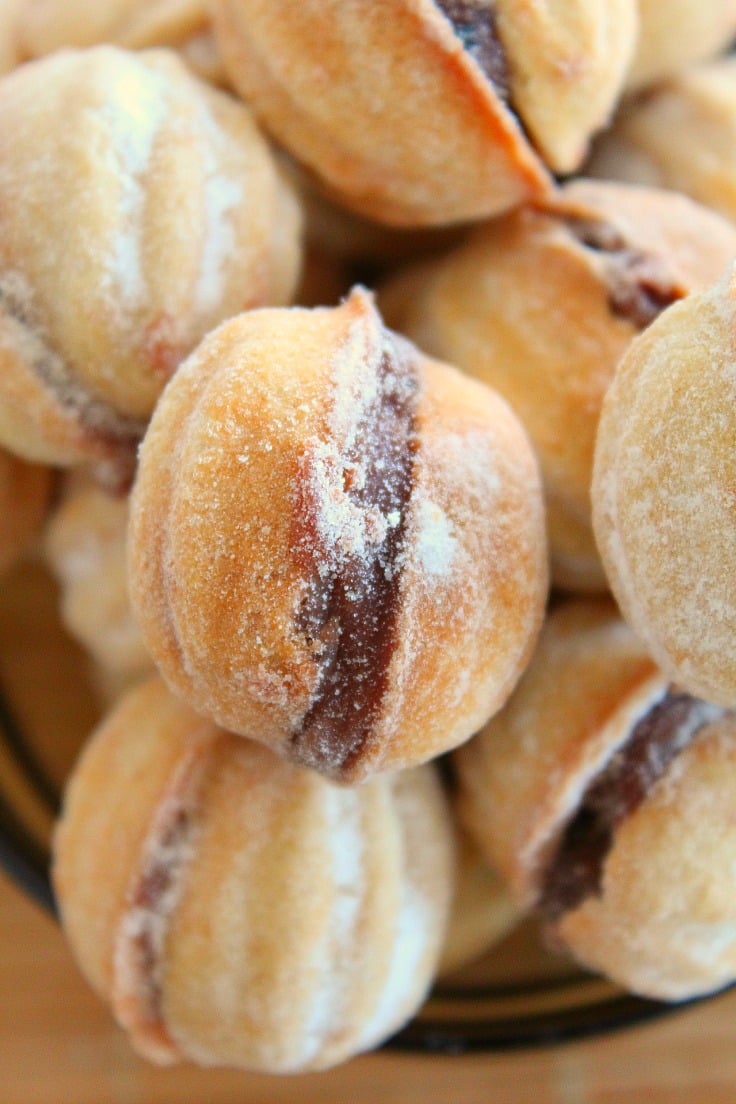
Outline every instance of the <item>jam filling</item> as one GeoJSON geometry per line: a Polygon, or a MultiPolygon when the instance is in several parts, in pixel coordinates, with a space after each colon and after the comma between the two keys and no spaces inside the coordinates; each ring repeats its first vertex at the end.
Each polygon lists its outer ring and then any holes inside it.
{"type": "Polygon", "coordinates": [[[301,762],[327,771],[340,772],[357,760],[369,745],[375,719],[387,689],[389,664],[396,646],[402,552],[405,542],[406,516],[412,488],[416,445],[414,414],[418,384],[410,358],[384,354],[378,366],[374,396],[363,410],[352,437],[352,444],[341,457],[342,481],[340,496],[365,538],[346,550],[327,547],[319,523],[319,505],[310,496],[310,471],[303,472],[296,547],[312,581],[299,613],[297,626],[307,639],[320,669],[318,690],[292,741],[292,751],[301,762]]]}
{"type": "Polygon", "coordinates": [[[161,970],[167,918],[172,908],[182,869],[188,855],[187,845],[193,830],[192,810],[182,805],[174,814],[157,841],[156,852],[142,873],[128,904],[131,915],[128,952],[138,982],[144,1019],[149,1026],[163,1030],[162,1006],[163,984],[161,970]]]}
{"type": "Polygon", "coordinates": [[[165,1016],[165,991],[167,980],[167,952],[171,924],[187,884],[187,871],[196,854],[201,823],[200,808],[202,781],[210,760],[212,737],[193,737],[182,750],[167,785],[151,815],[150,826],[141,846],[138,862],[132,874],[114,941],[112,999],[117,1018],[132,1034],[142,1052],[157,1061],[169,1062],[182,1056],[169,1031],[165,1016]]]}
{"type": "Polygon", "coordinates": [[[573,216],[568,216],[565,221],[569,229],[583,246],[606,256],[606,277],[609,307],[613,314],[629,321],[638,329],[643,330],[667,307],[685,295],[686,289],[674,282],[664,262],[656,256],[631,247],[617,229],[603,220],[573,216]]]}
{"type": "Polygon", "coordinates": [[[101,486],[114,493],[126,494],[132,484],[135,472],[138,446],[146,430],[146,421],[119,414],[110,404],[89,394],[74,378],[72,369],[48,346],[40,328],[34,322],[22,295],[17,294],[9,282],[0,286],[0,306],[17,327],[16,334],[19,355],[62,406],[98,441],[111,450],[108,459],[95,462],[93,472],[101,486]]]}
{"type": "Polygon", "coordinates": [[[544,877],[539,908],[549,920],[555,920],[593,895],[600,895],[604,863],[612,845],[615,830],[642,802],[658,779],[662,777],[676,757],[689,745],[700,729],[723,714],[723,710],[683,693],[671,690],[638,721],[625,745],[617,752],[599,776],[592,781],[585,793],[578,811],[567,827],[558,850],[544,877]]]}
{"type": "Polygon", "coordinates": [[[449,20],[456,36],[490,81],[500,99],[507,103],[510,101],[510,73],[507,56],[498,32],[496,15],[493,8],[466,0],[436,0],[437,6],[449,20]]]}

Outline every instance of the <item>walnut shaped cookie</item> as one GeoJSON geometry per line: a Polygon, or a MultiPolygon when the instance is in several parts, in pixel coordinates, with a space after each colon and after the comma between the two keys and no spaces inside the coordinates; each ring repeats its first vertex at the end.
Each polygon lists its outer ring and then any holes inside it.
{"type": "Polygon", "coordinates": [[[172,697],[159,678],[129,692],[105,719],[85,749],[69,783],[55,840],[53,878],[63,926],[84,975],[111,1007],[139,1053],[161,1065],[183,1061],[277,1073],[323,1069],[379,1044],[415,1013],[433,979],[452,895],[453,828],[439,781],[431,765],[374,780],[363,787],[342,787],[283,761],[255,742],[224,732],[172,697]]]}
{"type": "Polygon", "coordinates": [[[543,204],[532,205],[473,230],[461,246],[442,257],[410,267],[385,283],[379,301],[388,323],[415,341],[426,353],[446,360],[498,390],[517,413],[535,445],[544,480],[553,582],[563,589],[599,593],[609,588],[593,536],[590,490],[597,427],[604,396],[624,352],[668,304],[713,283],[736,253],[736,234],[730,224],[686,198],[664,190],[577,179],[543,204]]]}
{"type": "Polygon", "coordinates": [[[541,618],[548,584],[541,493],[535,460],[524,431],[503,400],[486,387],[429,358],[385,328],[368,294],[357,288],[339,308],[249,311],[214,330],[173,378],[160,401],[142,446],[132,500],[129,552],[131,596],[146,644],[168,682],[193,706],[235,732],[247,732],[292,759],[346,781],[423,762],[465,739],[506,699],[527,661],[541,618]]]}
{"type": "Polygon", "coordinates": [[[736,829],[732,811],[736,786],[736,714],[688,694],[659,671],[611,603],[578,601],[557,607],[544,627],[536,654],[510,703],[468,744],[453,754],[461,788],[458,806],[462,819],[490,860],[507,879],[519,903],[538,909],[553,940],[591,969],[607,974],[634,992],[666,1000],[678,1000],[715,990],[736,979],[736,829]]]}
{"type": "Polygon", "coordinates": [[[115,484],[129,479],[138,443],[157,398],[178,363],[213,325],[239,310],[269,302],[287,302],[297,278],[299,251],[299,211],[247,109],[192,77],[175,55],[161,50],[135,54],[102,45],[85,51],[63,51],[20,67],[0,82],[0,443],[28,459],[63,465],[95,462],[115,484]]]}
{"type": "Polygon", "coordinates": [[[545,193],[549,186],[548,170],[570,172],[581,164],[591,134],[605,123],[615,104],[634,45],[636,26],[635,0],[567,0],[550,11],[548,5],[520,3],[515,0],[381,0],[377,2],[308,0],[298,5],[250,0],[218,0],[212,11],[229,79],[280,143],[315,174],[343,204],[373,218],[398,225],[433,225],[488,217],[545,193]]]}

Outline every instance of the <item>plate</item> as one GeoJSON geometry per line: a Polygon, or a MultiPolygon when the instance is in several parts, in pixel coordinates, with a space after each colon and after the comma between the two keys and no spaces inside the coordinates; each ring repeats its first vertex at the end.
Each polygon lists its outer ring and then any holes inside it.
{"type": "MultiPolygon", "coordinates": [[[[0,864],[43,909],[55,914],[55,903],[49,879],[50,849],[54,822],[59,810],[64,782],[87,735],[91,732],[104,710],[85,654],[65,633],[58,619],[58,594],[54,583],[39,562],[27,562],[0,582],[0,864]]],[[[665,1015],[680,1007],[631,996],[603,979],[584,974],[567,959],[548,950],[534,924],[527,921],[484,958],[436,987],[414,1021],[386,1044],[389,1048],[449,1055],[547,1045],[630,1026],[665,1015]]]]}

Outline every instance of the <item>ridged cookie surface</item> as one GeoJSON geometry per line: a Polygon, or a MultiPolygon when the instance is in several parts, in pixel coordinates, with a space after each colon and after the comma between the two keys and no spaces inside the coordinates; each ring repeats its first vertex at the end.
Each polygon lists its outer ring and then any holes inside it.
{"type": "Polygon", "coordinates": [[[193,706],[233,731],[250,733],[288,757],[345,780],[423,762],[467,738],[506,699],[525,664],[540,622],[546,591],[546,553],[538,473],[525,433],[505,403],[488,388],[429,358],[385,328],[369,297],[358,289],[337,309],[250,311],[214,331],[171,381],[153,419],[142,452],[132,503],[129,561],[132,599],[147,645],[166,678],[193,706]]]}
{"type": "Polygon", "coordinates": [[[55,847],[54,882],[67,935],[88,981],[106,998],[139,1052],[161,1064],[181,1060],[275,1072],[324,1068],[380,1043],[417,1009],[433,977],[447,918],[452,886],[453,833],[438,779],[429,766],[354,788],[337,787],[315,773],[292,767],[255,742],[223,732],[171,697],[161,680],[153,680],[126,695],[87,747],[69,786],[55,847]]]}

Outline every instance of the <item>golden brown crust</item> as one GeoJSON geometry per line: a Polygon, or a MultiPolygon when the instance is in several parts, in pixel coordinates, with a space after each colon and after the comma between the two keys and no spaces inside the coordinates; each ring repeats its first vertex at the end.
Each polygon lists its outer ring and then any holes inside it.
{"type": "Polygon", "coordinates": [[[733,519],[736,466],[733,443],[736,438],[736,368],[732,349],[735,322],[733,273],[728,273],[718,285],[673,307],[633,344],[621,363],[603,407],[597,443],[592,494],[596,537],[610,582],[624,614],[665,672],[690,692],[724,705],[736,706],[736,657],[733,646],[736,629],[736,563],[734,559],[733,519]]]}
{"type": "Polygon", "coordinates": [[[579,179],[565,187],[547,204],[515,213],[471,233],[466,243],[448,256],[407,271],[386,286],[379,299],[388,321],[430,354],[451,362],[499,390],[519,415],[536,448],[545,481],[553,580],[565,589],[603,591],[607,586],[593,539],[589,490],[597,423],[602,401],[619,359],[632,339],[666,302],[710,284],[736,252],[736,234],[728,224],[682,197],[656,190],[579,179]]]}
{"type": "Polygon", "coordinates": [[[522,427],[500,397],[444,365],[427,359],[423,368],[425,387],[417,415],[417,482],[410,505],[411,535],[403,567],[402,610],[385,709],[385,739],[378,741],[372,766],[377,769],[395,769],[436,756],[468,738],[506,701],[526,666],[539,631],[547,587],[546,550],[538,473],[522,427]],[[446,713],[437,707],[446,702],[446,713]]]}
{"type": "Polygon", "coordinates": [[[520,427],[506,405],[488,390],[425,357],[385,330],[366,293],[357,291],[337,310],[249,312],[215,331],[179,372],[160,403],[142,449],[132,511],[130,554],[132,597],[147,644],[167,679],[192,703],[234,731],[250,731],[277,750],[340,777],[354,779],[426,760],[469,736],[507,696],[523,668],[538,627],[546,589],[541,504],[535,463],[520,427]],[[328,738],[334,722],[343,735],[328,738]]]}
{"type": "Polygon", "coordinates": [[[7,445],[29,458],[67,464],[84,460],[129,460],[159,392],[178,362],[218,320],[246,306],[288,300],[298,267],[298,217],[294,203],[246,109],[192,78],[175,56],[159,51],[135,56],[108,46],[84,51],[66,51],[24,66],[4,79],[0,101],[0,200],[0,291],[3,313],[0,325],[4,375],[0,435],[7,445]]]}
{"type": "Polygon", "coordinates": [[[158,679],[127,695],[87,747],[70,785],[56,841],[55,882],[65,928],[83,970],[105,997],[141,1052],[159,1062],[182,1060],[276,1072],[324,1068],[378,1043],[410,1016],[426,992],[437,959],[450,902],[453,834],[439,783],[430,767],[379,780],[357,789],[337,787],[312,773],[285,764],[255,743],[222,732],[173,700],[158,679]]]}
{"type": "Polygon", "coordinates": [[[463,225],[457,226],[412,228],[390,226],[349,210],[330,199],[317,180],[291,159],[285,157],[283,162],[288,178],[296,187],[303,209],[305,238],[307,246],[332,255],[341,262],[369,266],[369,270],[389,268],[398,264],[443,251],[457,244],[462,240],[467,228],[463,225]]]}
{"type": "Polygon", "coordinates": [[[213,9],[224,62],[231,81],[281,143],[322,178],[343,203],[364,214],[397,225],[430,225],[460,221],[496,213],[546,191],[549,179],[514,118],[437,6],[429,0],[384,0],[370,4],[310,0],[297,6],[239,0],[221,0],[213,9]]]}

